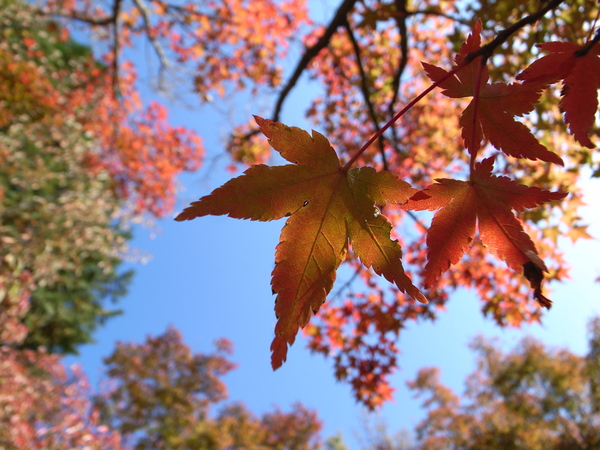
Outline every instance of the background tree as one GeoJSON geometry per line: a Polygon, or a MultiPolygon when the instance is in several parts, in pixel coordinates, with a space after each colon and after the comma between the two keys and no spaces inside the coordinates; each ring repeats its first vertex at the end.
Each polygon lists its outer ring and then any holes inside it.
{"type": "Polygon", "coordinates": [[[52,450],[59,450],[67,448],[113,449],[118,450],[123,448],[119,433],[103,424],[90,399],[91,391],[84,375],[78,370],[70,372],[63,367],[57,355],[50,355],[43,351],[25,350],[16,350],[3,345],[0,350],[0,447],[10,450],[41,448],[52,450]]]}
{"type": "Polygon", "coordinates": [[[321,423],[315,413],[296,403],[289,413],[276,409],[257,418],[241,404],[229,404],[221,407],[217,415],[209,414],[211,408],[226,398],[227,392],[222,377],[236,366],[226,358],[231,351],[231,344],[225,340],[217,341],[215,354],[192,354],[175,329],[169,329],[161,336],[148,338],[144,344],[119,344],[115,351],[106,361],[105,389],[94,393],[85,376],[76,366],[68,370],[61,364],[60,357],[41,350],[15,349],[4,346],[0,350],[0,445],[6,449],[42,448],[59,450],[67,448],[114,449],[213,449],[236,448],[302,450],[319,448],[321,423]]]}
{"type": "Polygon", "coordinates": [[[69,31],[46,17],[36,14],[32,6],[24,2],[2,0],[0,16],[0,105],[2,116],[0,127],[0,198],[2,202],[0,212],[1,254],[0,287],[2,343],[19,343],[28,349],[43,346],[52,351],[75,353],[77,345],[91,341],[91,334],[96,326],[118,312],[107,308],[106,303],[123,295],[131,273],[119,270],[119,264],[129,253],[130,224],[145,215],[160,217],[173,205],[174,177],[179,171],[197,169],[202,155],[199,138],[191,131],[169,126],[165,109],[156,103],[143,110],[133,85],[134,74],[123,75],[118,94],[113,91],[110,70],[106,62],[97,61],[89,48],[70,40],[69,31]]]}
{"type": "Polygon", "coordinates": [[[479,336],[470,345],[477,355],[477,370],[467,378],[465,396],[461,398],[439,382],[440,371],[435,368],[422,369],[415,380],[409,383],[409,387],[419,396],[425,397],[424,404],[428,416],[417,426],[418,446],[425,449],[495,449],[500,448],[523,449],[563,449],[572,448],[591,449],[600,446],[600,419],[598,381],[600,377],[598,354],[600,342],[600,318],[589,321],[589,349],[587,355],[579,356],[566,349],[547,348],[539,341],[526,337],[512,351],[504,352],[496,345],[479,336]]]}
{"type": "Polygon", "coordinates": [[[127,235],[124,222],[116,218],[121,207],[108,172],[90,167],[88,155],[94,153],[94,142],[74,117],[62,114],[60,103],[65,101],[77,70],[84,70],[84,63],[90,60],[90,49],[68,40],[60,40],[53,23],[35,18],[30,11],[15,2],[3,2],[0,20],[2,36],[2,71],[3,123],[0,132],[0,147],[2,154],[2,167],[0,171],[2,250],[3,261],[0,279],[5,287],[2,302],[5,306],[2,315],[6,321],[13,321],[13,327],[3,327],[3,343],[20,342],[26,347],[35,348],[42,344],[52,351],[75,352],[75,345],[91,341],[91,333],[98,324],[117,312],[105,309],[102,293],[122,295],[129,273],[118,273],[118,264],[126,249],[127,235]]]}
{"type": "MultiPolygon", "coordinates": [[[[160,64],[159,80],[177,60],[195,72],[194,88],[203,102],[224,96],[241,87],[272,96],[271,119],[279,121],[287,98],[302,76],[310,77],[318,92],[305,112],[308,119],[334,143],[339,156],[347,161],[378,130],[431,83],[419,61],[450,70],[452,57],[480,19],[483,26],[483,42],[488,42],[514,24],[520,24],[502,46],[495,46],[487,68],[492,82],[513,82],[517,74],[541,56],[534,44],[558,41],[595,45],[590,55],[595,55],[598,40],[594,35],[598,7],[594,0],[560,1],[457,2],[432,0],[387,2],[346,0],[339,3],[332,16],[323,26],[309,22],[304,0],[277,3],[224,0],[208,5],[176,4],[161,0],[124,2],[115,0],[103,8],[88,0],[46,1],[38,12],[94,30],[107,52],[105,58],[112,89],[128,98],[127,82],[132,78],[132,64],[124,61],[125,49],[139,39],[149,42],[160,64]],[[284,60],[291,46],[301,53],[296,61],[284,60]],[[258,40],[253,30],[258,23],[267,32],[258,40]],[[528,16],[537,20],[518,22],[528,16]]],[[[429,307],[409,301],[394,287],[383,283],[352,254],[344,262],[355,274],[306,330],[310,349],[333,358],[336,376],[352,384],[356,398],[373,408],[392,396],[387,376],[396,368],[397,340],[403,327],[412,320],[433,320],[444,307],[449,295],[461,286],[474,289],[481,300],[483,313],[503,327],[541,320],[541,311],[521,275],[487,253],[477,237],[467,254],[428,288],[429,307]]],[[[536,80],[546,88],[533,113],[522,119],[538,140],[564,162],[566,171],[558,166],[497,153],[488,145],[482,153],[496,156],[495,176],[510,175],[518,184],[570,192],[562,203],[517,213],[549,270],[547,280],[562,280],[569,270],[557,245],[560,234],[575,240],[589,237],[577,211],[583,201],[578,185],[583,170],[597,174],[599,165],[592,141],[598,136],[597,124],[591,122],[589,137],[575,132],[577,143],[567,131],[559,109],[560,94],[554,85],[561,78],[536,80]]],[[[464,178],[469,172],[469,157],[464,150],[458,121],[465,104],[460,100],[436,94],[409,109],[398,126],[388,129],[356,163],[390,171],[417,188],[424,188],[437,178],[464,178]]],[[[394,235],[405,249],[404,261],[416,280],[425,275],[427,228],[417,214],[389,204],[383,212],[394,225],[394,235]]],[[[254,126],[243,124],[233,130],[228,148],[233,160],[242,166],[269,160],[272,151],[254,126]]],[[[138,167],[122,161],[116,166],[134,180],[119,187],[142,203],[152,197],[132,174],[138,167]]],[[[130,137],[130,129],[116,127],[124,135],[122,148],[141,149],[143,142],[130,137]]],[[[110,140],[96,127],[88,127],[102,137],[103,146],[110,140]]]]}
{"type": "Polygon", "coordinates": [[[209,354],[192,354],[187,346],[182,342],[180,333],[171,327],[163,335],[148,338],[144,344],[118,344],[116,350],[106,360],[108,380],[107,390],[95,400],[107,422],[130,440],[135,449],[208,449],[239,448],[297,450],[318,448],[321,424],[316,414],[297,403],[288,414],[277,409],[257,418],[241,404],[226,405],[212,418],[210,408],[227,398],[226,388],[221,378],[236,366],[226,358],[231,352],[231,344],[226,340],[216,341],[216,352],[209,354]]]}

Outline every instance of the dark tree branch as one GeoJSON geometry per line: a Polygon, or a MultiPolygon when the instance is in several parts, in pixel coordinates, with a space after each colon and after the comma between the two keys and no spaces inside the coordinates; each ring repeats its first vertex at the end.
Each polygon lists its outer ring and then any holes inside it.
{"type": "MultiPolygon", "coordinates": [[[[399,14],[395,18],[396,24],[399,34],[400,54],[400,58],[397,69],[394,75],[392,87],[392,98],[388,106],[388,114],[390,117],[394,115],[394,107],[399,94],[401,78],[408,62],[408,42],[406,20],[408,14],[406,10],[406,0],[396,0],[395,3],[399,14]]],[[[391,131],[395,145],[398,151],[398,135],[395,127],[391,127],[391,131]]]]}
{"type": "MultiPolygon", "coordinates": [[[[113,60],[111,66],[112,72],[112,86],[113,96],[116,100],[119,90],[118,71],[120,46],[118,22],[122,4],[122,0],[114,0],[112,11],[111,15],[100,17],[91,16],[74,11],[69,14],[57,13],[51,13],[52,16],[78,21],[93,26],[105,27],[112,26],[113,40],[114,41],[112,46],[113,60]]],[[[47,15],[45,11],[38,9],[37,12],[42,15],[47,15]]]]}
{"type": "Polygon", "coordinates": [[[404,71],[408,61],[408,44],[406,20],[407,15],[406,6],[406,0],[396,0],[395,4],[399,14],[395,16],[396,25],[399,33],[400,55],[400,59],[396,73],[394,75],[392,87],[393,96],[389,105],[389,111],[390,115],[393,115],[393,108],[398,96],[401,77],[404,71]]]}
{"type": "Polygon", "coordinates": [[[119,86],[119,55],[120,49],[119,34],[119,30],[118,26],[119,22],[119,17],[121,6],[121,0],[115,0],[113,7],[112,17],[113,19],[112,26],[113,24],[113,37],[114,41],[113,46],[113,59],[112,63],[113,77],[112,84],[113,96],[116,100],[118,92],[120,91],[119,86]]]}
{"type": "Polygon", "coordinates": [[[537,12],[525,17],[499,33],[497,35],[494,39],[487,44],[483,46],[477,51],[469,53],[465,58],[465,62],[469,62],[481,56],[488,59],[492,56],[495,49],[507,41],[510,36],[527,25],[532,25],[542,18],[546,13],[557,8],[561,4],[565,2],[565,0],[549,0],[537,12]]]}
{"type": "MultiPolygon", "coordinates": [[[[363,97],[368,109],[371,120],[375,128],[375,132],[379,131],[380,127],[376,112],[373,103],[371,102],[369,90],[367,83],[367,77],[362,62],[362,58],[360,48],[348,20],[345,20],[344,25],[347,32],[355,54],[356,62],[360,75],[360,86],[363,97]]],[[[389,170],[385,153],[385,148],[383,135],[382,134],[378,140],[379,150],[382,157],[383,166],[386,171],[389,170]]]]}
{"type": "Polygon", "coordinates": [[[348,15],[358,0],[344,0],[326,29],[325,32],[313,46],[305,48],[303,55],[290,78],[279,95],[276,104],[272,120],[278,122],[283,104],[289,94],[312,59],[316,57],[320,51],[328,45],[332,36],[336,32],[339,27],[344,25],[348,15]]]}

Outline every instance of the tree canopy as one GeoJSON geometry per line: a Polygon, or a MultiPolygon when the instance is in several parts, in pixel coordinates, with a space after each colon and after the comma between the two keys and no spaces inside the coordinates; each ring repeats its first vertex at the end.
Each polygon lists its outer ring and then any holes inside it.
{"type": "Polygon", "coordinates": [[[234,129],[228,150],[241,163],[254,163],[248,170],[183,210],[176,220],[189,220],[209,214],[264,221],[288,217],[277,248],[271,285],[276,296],[275,312],[278,320],[271,349],[273,368],[280,366],[300,327],[305,329],[311,350],[333,358],[337,378],[349,381],[358,400],[373,408],[392,396],[387,376],[396,369],[397,338],[408,321],[434,320],[456,288],[473,288],[482,302],[482,312],[503,327],[541,321],[542,309],[553,304],[544,291],[544,282],[564,280],[569,270],[558,245],[559,235],[576,240],[590,237],[578,213],[583,200],[577,180],[589,173],[599,174],[596,147],[600,57],[596,2],[555,2],[406,2],[342,2],[328,25],[307,32],[300,57],[275,95],[270,119],[255,118],[258,129],[250,125],[234,129]],[[303,74],[309,75],[320,94],[311,97],[306,116],[320,132],[309,133],[279,123],[284,102],[303,74]],[[348,265],[355,274],[324,308],[340,265],[348,265]],[[292,165],[267,166],[273,149],[292,165]],[[417,211],[436,211],[429,226],[417,211]]]}
{"type": "MultiPolygon", "coordinates": [[[[141,99],[135,61],[127,59],[141,42],[148,45],[157,63],[156,86],[163,93],[184,80],[199,102],[217,104],[236,94],[256,100],[256,119],[248,117],[232,126],[227,145],[232,170],[246,171],[185,209],[177,218],[189,219],[209,214],[261,220],[287,217],[277,249],[272,283],[277,321],[272,349],[272,367],[280,366],[301,327],[312,351],[333,359],[335,377],[349,383],[356,399],[373,409],[393,397],[389,377],[396,369],[400,331],[412,322],[435,319],[458,288],[473,289],[481,301],[481,312],[502,327],[542,321],[543,309],[551,306],[548,283],[567,279],[570,265],[562,256],[559,237],[590,239],[579,212],[585,200],[579,183],[585,176],[600,176],[598,106],[600,80],[599,9],[596,1],[340,0],[321,24],[310,16],[307,0],[183,2],[160,0],[111,0],[100,5],[92,0],[47,0],[32,4],[18,0],[0,1],[0,339],[11,370],[48,365],[49,378],[30,379],[32,386],[49,379],[58,380],[57,402],[68,388],[59,361],[47,351],[74,352],[79,344],[89,342],[94,328],[117,312],[108,309],[105,300],[123,295],[130,274],[119,267],[129,254],[130,225],[151,218],[167,217],[175,207],[176,175],[198,169],[205,154],[201,138],[194,130],[171,125],[165,105],[141,99]],[[301,78],[312,85],[303,118],[288,115],[286,107],[301,78]],[[343,265],[354,275],[334,287],[337,268],[343,265]],[[93,37],[84,46],[73,39],[82,29],[93,37]],[[317,130],[310,134],[293,125],[309,122],[317,130]],[[272,165],[278,153],[291,164],[272,165]]],[[[118,387],[101,402],[108,421],[122,433],[146,433],[136,445],[188,445],[176,439],[204,439],[205,428],[230,430],[222,435],[236,443],[238,429],[268,448],[270,434],[291,442],[311,442],[318,420],[302,407],[257,418],[240,406],[232,406],[209,420],[201,414],[220,395],[218,377],[231,367],[221,354],[198,363],[173,330],[140,346],[121,344],[108,363],[118,387]],[[167,391],[142,383],[143,366],[129,366],[137,359],[162,367],[172,355],[190,375],[185,389],[167,391]],[[183,423],[170,423],[163,414],[169,407],[184,408],[183,423]],[[150,389],[155,403],[142,406],[137,390],[150,389]],[[214,382],[210,389],[193,380],[208,373],[214,382]],[[292,422],[300,434],[288,435],[292,422]],[[202,365],[217,360],[219,369],[202,365]]],[[[120,435],[103,427],[87,403],[77,410],[87,432],[118,445],[120,435]]],[[[46,427],[24,420],[23,429],[38,436],[46,427]]]]}
{"type": "Polygon", "coordinates": [[[440,371],[436,368],[421,369],[415,380],[408,385],[418,396],[423,397],[427,416],[417,427],[419,449],[498,449],[566,449],[571,448],[592,449],[600,446],[600,393],[598,386],[600,363],[598,356],[600,349],[600,318],[594,318],[589,325],[589,348],[586,355],[578,355],[565,348],[551,348],[532,338],[525,338],[512,350],[504,352],[499,345],[479,336],[470,346],[477,355],[477,370],[467,377],[465,396],[460,398],[440,382],[440,371]]]}
{"type": "Polygon", "coordinates": [[[54,449],[76,448],[111,449],[188,449],[217,450],[228,448],[303,450],[319,448],[321,423],[316,413],[297,402],[288,413],[278,408],[257,417],[241,403],[222,403],[228,396],[222,377],[236,366],[228,358],[232,351],[231,343],[224,339],[216,342],[214,353],[193,353],[182,340],[179,332],[172,328],[157,337],[149,336],[143,344],[119,343],[113,354],[106,358],[105,374],[100,391],[92,390],[84,374],[76,367],[67,370],[60,362],[59,357],[42,351],[0,348],[0,445],[7,449],[41,448],[54,449]]]}
{"type": "Polygon", "coordinates": [[[130,225],[144,216],[159,217],[167,213],[174,203],[175,176],[182,171],[198,168],[202,155],[200,139],[195,133],[168,125],[166,110],[156,103],[143,108],[134,85],[135,75],[120,82],[120,92],[114,92],[109,63],[95,58],[91,48],[77,43],[70,37],[69,30],[25,2],[2,0],[0,16],[0,70],[2,81],[0,88],[0,150],[3,163],[0,172],[1,226],[2,233],[0,287],[2,342],[20,344],[28,348],[43,346],[52,351],[74,353],[79,344],[92,341],[91,334],[96,326],[119,312],[106,307],[108,300],[115,300],[125,293],[132,272],[120,270],[120,262],[129,255],[130,225]]]}
{"type": "Polygon", "coordinates": [[[215,343],[216,352],[209,354],[192,354],[189,348],[183,343],[179,332],[171,327],[162,335],[155,337],[149,336],[144,344],[119,343],[113,354],[105,359],[108,389],[96,398],[96,403],[103,416],[113,429],[119,430],[137,450],[150,449],[207,449],[240,448],[301,450],[318,448],[321,423],[315,413],[297,403],[289,413],[276,409],[259,417],[254,416],[242,403],[222,404],[218,414],[210,411],[227,397],[227,389],[221,378],[236,366],[228,358],[232,351],[232,344],[224,338],[215,343]]]}

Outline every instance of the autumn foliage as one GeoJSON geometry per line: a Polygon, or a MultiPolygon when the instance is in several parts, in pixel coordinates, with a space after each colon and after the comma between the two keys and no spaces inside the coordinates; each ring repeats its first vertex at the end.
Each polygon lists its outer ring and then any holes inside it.
{"type": "MultiPolygon", "coordinates": [[[[272,346],[272,366],[277,369],[286,358],[287,346],[293,343],[299,328],[304,328],[332,290],[336,270],[345,259],[347,248],[352,250],[349,261],[366,278],[371,289],[376,289],[367,271],[382,275],[414,300],[427,303],[426,298],[406,274],[402,262],[402,252],[393,230],[407,218],[396,211],[436,211],[429,228],[422,227],[420,241],[426,240],[427,253],[409,259],[431,299],[443,305],[443,276],[473,247],[470,260],[464,266],[472,275],[488,259],[481,246],[527,280],[539,305],[549,309],[552,303],[543,293],[544,274],[551,273],[532,238],[533,228],[524,226],[523,213],[550,202],[544,217],[551,217],[551,209],[569,193],[542,189],[537,182],[526,184],[510,175],[511,167],[545,167],[566,165],[557,148],[550,149],[537,138],[534,127],[522,119],[541,102],[544,91],[552,92],[552,84],[563,81],[560,102],[566,125],[578,143],[594,149],[590,136],[597,111],[599,33],[589,35],[581,46],[565,42],[541,43],[541,49],[552,53],[527,64],[513,82],[491,81],[488,65],[494,62],[494,52],[526,26],[534,24],[548,12],[560,8],[561,1],[551,1],[498,32],[496,38],[482,46],[482,21],[477,21],[447,70],[424,60],[425,75],[434,83],[415,95],[403,108],[393,90],[384,125],[380,126],[375,109],[376,89],[370,89],[359,45],[346,15],[338,24],[345,29],[360,71],[362,91],[374,125],[374,135],[360,149],[348,147],[347,140],[332,132],[348,159],[343,163],[324,136],[256,117],[260,130],[268,139],[270,146],[294,165],[279,166],[253,165],[241,177],[235,178],[184,210],[176,220],[187,220],[210,214],[257,220],[275,220],[288,215],[277,250],[271,285],[277,296],[275,310],[278,319],[272,346]],[[423,186],[421,176],[413,172],[410,163],[425,155],[406,150],[406,159],[391,164],[395,146],[385,143],[384,134],[390,127],[395,138],[409,130],[393,130],[392,125],[406,115],[410,125],[412,108],[436,87],[449,99],[468,98],[456,123],[467,156],[461,156],[459,146],[446,156],[446,164],[464,161],[458,177],[435,177],[435,181],[416,192],[407,181],[423,186]],[[381,171],[375,158],[364,155],[379,138],[381,171]],[[380,210],[397,204],[390,221],[380,210]],[[351,168],[358,160],[372,165],[351,168]]],[[[343,357],[336,358],[339,379],[349,377],[349,369],[356,371],[352,382],[358,399],[373,407],[389,396],[384,376],[392,370],[395,360],[385,350],[364,359],[348,357],[349,367],[343,367],[343,357]]],[[[321,314],[329,336],[313,326],[308,329],[312,348],[327,354],[331,347],[345,348],[335,342],[351,314],[341,315],[321,314]]],[[[510,321],[516,326],[521,320],[539,320],[539,312],[528,306],[510,321]]],[[[398,333],[403,319],[399,323],[375,324],[378,334],[398,333]]],[[[507,315],[516,298],[483,310],[495,309],[494,315],[507,315]]],[[[386,17],[397,20],[408,12],[405,2],[386,17]]],[[[504,281],[490,279],[491,269],[486,283],[492,293],[504,281]]],[[[476,281],[472,276],[455,279],[455,285],[469,285],[476,281]]],[[[412,319],[424,314],[424,306],[413,306],[412,319]]],[[[354,332],[359,340],[362,332],[357,324],[354,332]]],[[[356,25],[356,29],[368,28],[364,22],[356,25]]],[[[401,79],[393,78],[397,91],[401,79]]],[[[307,54],[318,45],[307,46],[307,54]]],[[[374,316],[357,319],[373,321],[374,316]]],[[[382,4],[378,13],[386,14],[382,4]]],[[[398,300],[401,309],[407,302],[398,300]]]]}
{"type": "Polygon", "coordinates": [[[473,340],[470,347],[477,355],[477,370],[467,377],[464,395],[462,399],[440,382],[440,371],[436,368],[425,368],[420,370],[416,379],[409,382],[409,388],[422,398],[428,416],[416,426],[418,448],[431,449],[463,448],[467,449],[524,448],[530,449],[563,448],[591,449],[600,446],[599,407],[600,393],[598,389],[600,338],[600,320],[594,317],[589,324],[589,345],[587,354],[582,356],[563,348],[551,348],[530,337],[524,339],[510,351],[503,351],[500,345],[481,336],[473,340]]]}
{"type": "MultiPolygon", "coordinates": [[[[255,122],[248,117],[234,127],[227,146],[232,168],[246,171],[187,208],[177,218],[184,220],[211,214],[258,220],[287,218],[277,247],[272,282],[277,320],[272,348],[272,365],[279,368],[302,327],[311,350],[333,359],[336,378],[350,382],[356,398],[372,409],[393,396],[388,377],[396,369],[400,331],[411,321],[434,320],[457,288],[472,288],[480,298],[482,312],[503,327],[542,320],[542,307],[551,308],[546,281],[561,281],[569,275],[558,244],[560,235],[576,240],[589,237],[577,211],[584,201],[578,183],[584,171],[600,175],[596,150],[600,55],[597,2],[590,0],[507,1],[401,0],[341,0],[323,25],[311,20],[306,0],[269,1],[223,0],[208,2],[48,0],[36,6],[14,0],[1,0],[0,85],[0,215],[0,335],[3,343],[68,351],[88,340],[96,324],[111,315],[94,295],[125,281],[116,268],[127,251],[128,225],[143,216],[164,217],[174,208],[176,174],[197,169],[203,160],[202,140],[194,131],[170,124],[165,105],[141,102],[136,64],[128,59],[142,42],[156,65],[154,85],[164,91],[187,82],[200,102],[218,104],[237,91],[257,97],[255,122]],[[305,114],[316,130],[312,134],[280,122],[299,123],[284,107],[301,79],[312,83],[305,114]],[[93,50],[73,42],[75,30],[91,34],[93,50]],[[274,150],[290,164],[269,165],[274,150]],[[340,266],[350,275],[334,284],[340,266]],[[65,300],[65,291],[78,300],[73,306],[65,300]],[[273,107],[259,112],[266,98],[273,107]]],[[[223,426],[234,416],[253,426],[244,411],[232,409],[223,426]]]]}
{"type": "Polygon", "coordinates": [[[277,296],[275,310],[278,320],[275,332],[276,336],[271,346],[273,368],[277,368],[286,360],[287,346],[293,343],[299,327],[306,326],[312,312],[316,314],[333,285],[336,270],[345,258],[349,240],[361,262],[389,280],[416,300],[426,303],[426,299],[405,274],[401,261],[401,250],[397,242],[390,239],[391,223],[379,213],[374,203],[405,202],[415,190],[388,172],[378,172],[368,167],[349,170],[341,165],[337,155],[324,136],[314,132],[312,137],[302,130],[292,128],[257,117],[257,122],[273,147],[286,159],[295,164],[277,167],[254,165],[244,175],[229,182],[209,196],[193,204],[178,216],[176,220],[187,220],[210,214],[227,214],[232,217],[259,220],[273,220],[288,216],[275,257],[276,264],[271,285],[277,296]]]}
{"type": "Polygon", "coordinates": [[[321,423],[314,411],[309,410],[300,404],[295,404],[288,413],[276,408],[258,418],[241,403],[222,404],[227,397],[227,389],[222,378],[237,366],[228,359],[233,350],[231,342],[225,339],[215,341],[215,351],[211,353],[192,353],[182,340],[181,333],[170,327],[165,333],[157,336],[149,336],[144,343],[119,343],[113,353],[105,359],[107,378],[104,391],[94,399],[100,414],[112,428],[120,431],[128,445],[137,450],[180,449],[194,448],[215,450],[227,448],[275,448],[308,449],[318,448],[321,423]]]}

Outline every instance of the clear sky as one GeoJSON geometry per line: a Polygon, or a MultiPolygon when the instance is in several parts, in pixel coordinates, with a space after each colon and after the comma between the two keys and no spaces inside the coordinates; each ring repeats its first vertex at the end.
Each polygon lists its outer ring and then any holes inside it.
{"type": "MultiPolygon", "coordinates": [[[[270,367],[270,347],[275,321],[270,283],[275,248],[283,222],[260,223],[220,217],[207,217],[177,224],[170,218],[157,222],[158,232],[140,227],[135,229],[134,248],[153,255],[147,264],[131,264],[136,273],[128,295],[117,305],[125,311],[122,316],[112,319],[95,333],[97,344],[82,346],[79,357],[67,357],[67,363],[80,363],[93,383],[99,381],[103,358],[111,353],[116,341],[143,341],[147,335],[163,333],[170,324],[181,330],[185,341],[194,351],[211,352],[214,339],[225,337],[234,342],[235,352],[232,358],[240,367],[225,378],[231,401],[242,401],[256,414],[267,412],[276,404],[286,411],[296,401],[316,410],[324,423],[324,437],[341,431],[349,448],[359,448],[354,435],[361,432],[365,411],[353,401],[349,386],[335,382],[331,362],[309,353],[301,337],[293,346],[283,367],[274,373],[270,367]]],[[[566,346],[582,354],[586,349],[586,325],[589,318],[600,313],[600,285],[592,281],[600,275],[600,245],[598,241],[581,241],[574,247],[565,238],[563,247],[572,266],[572,278],[561,285],[550,285],[554,306],[544,317],[544,325],[527,326],[518,330],[502,330],[481,315],[479,301],[469,292],[462,292],[454,296],[448,304],[448,311],[435,323],[410,324],[400,337],[400,371],[394,375],[395,400],[380,411],[390,429],[411,428],[424,416],[419,401],[412,398],[404,385],[424,366],[439,366],[442,370],[442,381],[461,393],[465,376],[474,369],[474,360],[466,345],[474,335],[500,336],[507,345],[513,344],[527,333],[534,334],[548,344],[566,346]]],[[[198,130],[204,138],[209,158],[223,154],[222,138],[230,126],[225,115],[217,113],[210,106],[188,110],[174,104],[170,109],[172,121],[198,130]]],[[[219,186],[232,176],[224,170],[225,157],[211,165],[208,161],[199,173],[183,176],[181,180],[183,191],[179,194],[177,212],[189,203],[219,186]]],[[[588,232],[600,237],[600,183],[596,180],[588,185],[588,205],[584,216],[592,225],[588,232]]],[[[285,124],[305,127],[301,96],[298,91],[287,101],[282,120],[285,124]]],[[[236,114],[270,114],[261,107],[243,103],[236,114]]],[[[143,96],[148,99],[154,95],[147,93],[143,96]]]]}

